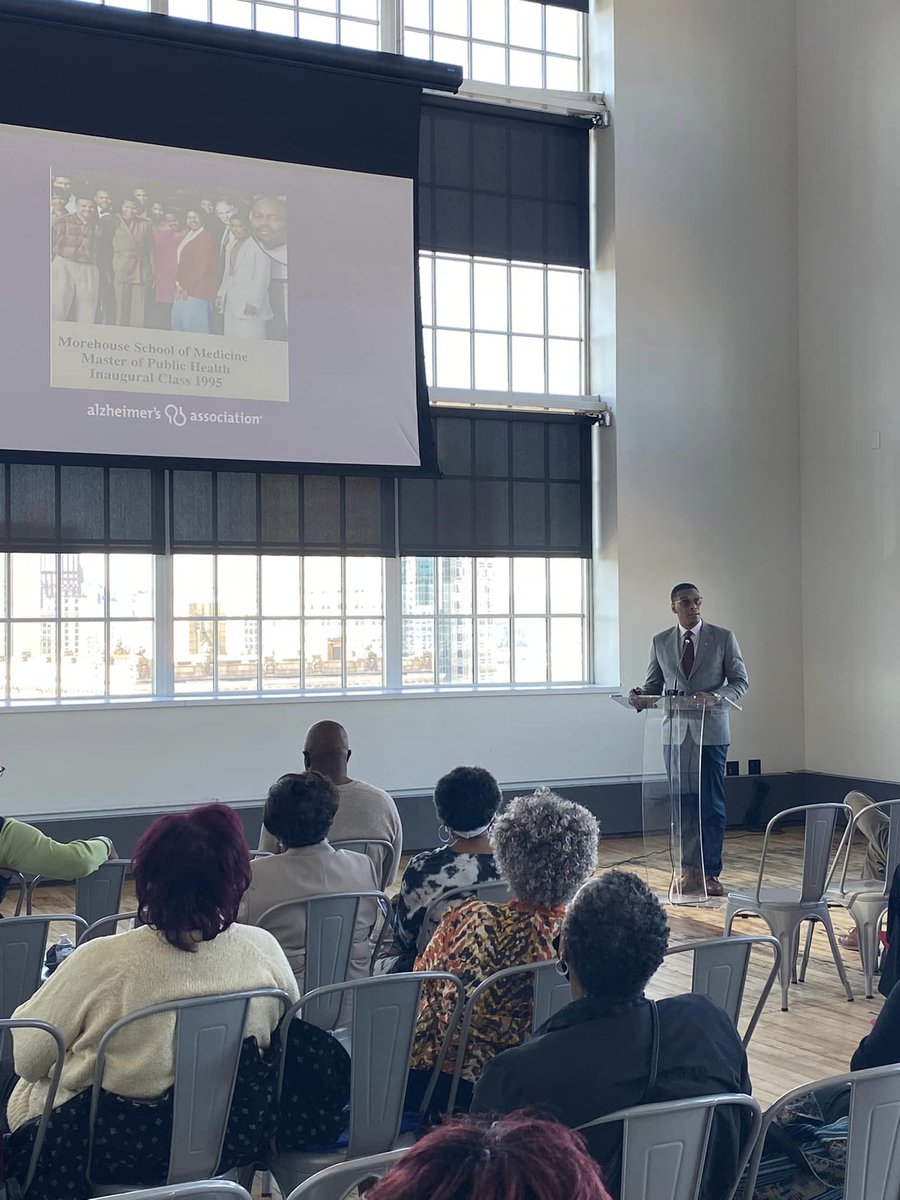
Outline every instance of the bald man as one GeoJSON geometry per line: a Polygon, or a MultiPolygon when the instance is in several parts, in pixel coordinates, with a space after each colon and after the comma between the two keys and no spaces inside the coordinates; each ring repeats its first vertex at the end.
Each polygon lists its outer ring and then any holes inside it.
{"type": "MultiPolygon", "coordinates": [[[[339,723],[327,720],[314,723],[307,732],[303,754],[305,769],[317,771],[331,779],[337,788],[340,798],[339,808],[328,836],[330,842],[377,839],[391,842],[394,852],[391,876],[385,879],[383,871],[386,852],[382,847],[372,847],[370,853],[381,887],[385,888],[394,882],[400,863],[402,848],[402,829],[398,810],[391,796],[373,785],[348,777],[347,770],[351,752],[346,729],[339,723]]],[[[279,842],[262,826],[258,849],[274,853],[280,852],[279,842]]]]}

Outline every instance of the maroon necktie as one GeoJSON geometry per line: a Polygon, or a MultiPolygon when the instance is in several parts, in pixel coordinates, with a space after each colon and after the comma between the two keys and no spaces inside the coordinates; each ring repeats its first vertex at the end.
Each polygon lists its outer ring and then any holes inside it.
{"type": "Polygon", "coordinates": [[[692,633],[689,631],[685,633],[681,661],[682,669],[686,678],[690,678],[694,663],[695,651],[692,633]]]}

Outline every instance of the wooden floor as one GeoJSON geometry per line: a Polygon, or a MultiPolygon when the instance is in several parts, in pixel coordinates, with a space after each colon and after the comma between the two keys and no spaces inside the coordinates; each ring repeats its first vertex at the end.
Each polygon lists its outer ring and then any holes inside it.
{"type": "MultiPolygon", "coordinates": [[[[847,1003],[823,933],[816,932],[806,984],[791,987],[790,1012],[781,1013],[777,983],[749,1047],[750,1069],[754,1093],[765,1106],[789,1088],[827,1075],[847,1071],[852,1053],[881,1008],[881,996],[866,1001],[858,955],[844,950],[843,955],[855,1002],[847,1003]]],[[[722,880],[727,890],[741,890],[755,880],[762,838],[760,834],[738,832],[728,835],[722,880]]],[[[699,938],[720,936],[724,926],[724,901],[717,907],[691,908],[668,906],[673,944],[699,938]]],[[[607,838],[600,845],[600,871],[616,865],[645,875],[647,867],[641,838],[607,838]]],[[[774,842],[770,856],[772,884],[794,881],[800,868],[801,846],[799,830],[789,830],[774,842]]],[[[689,989],[689,956],[685,954],[664,965],[652,983],[649,994],[657,998],[689,989]]],[[[69,886],[46,886],[38,889],[35,911],[67,913],[73,910],[73,889],[69,886]]],[[[751,968],[743,1012],[751,1013],[768,971],[769,959],[762,954],[751,968]]],[[[648,877],[652,887],[663,894],[668,879],[658,859],[654,859],[648,877]]],[[[767,932],[762,921],[739,920],[735,932],[744,933],[767,932]]],[[[845,911],[836,908],[833,921],[839,933],[853,927],[845,911]]],[[[1,908],[11,916],[17,895],[11,888],[1,908]]],[[[134,907],[133,890],[127,884],[123,908],[134,907]]]]}

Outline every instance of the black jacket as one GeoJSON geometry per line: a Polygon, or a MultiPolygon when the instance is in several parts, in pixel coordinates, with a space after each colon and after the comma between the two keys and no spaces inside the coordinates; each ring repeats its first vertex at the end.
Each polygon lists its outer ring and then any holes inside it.
{"type": "MultiPolygon", "coordinates": [[[[471,1112],[507,1113],[528,1106],[540,1106],[571,1127],[630,1106],[722,1093],[751,1093],[746,1054],[730,1017],[704,995],[682,995],[658,1001],[660,1039],[657,1081],[651,1093],[647,1094],[652,1034],[650,1004],[643,996],[629,1002],[609,1003],[588,998],[573,1002],[552,1016],[529,1042],[503,1052],[486,1065],[474,1093],[471,1112]]],[[[734,1183],[734,1169],[740,1146],[742,1121],[750,1122],[747,1110],[729,1109],[718,1114],[712,1135],[708,1168],[701,1195],[709,1200],[719,1200],[734,1183]]],[[[588,1147],[601,1166],[611,1195],[618,1196],[621,1164],[621,1127],[602,1127],[587,1134],[588,1147]]]]}

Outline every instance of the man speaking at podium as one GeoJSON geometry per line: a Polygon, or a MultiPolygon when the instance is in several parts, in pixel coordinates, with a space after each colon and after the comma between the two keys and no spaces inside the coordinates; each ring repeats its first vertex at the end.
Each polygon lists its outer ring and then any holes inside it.
{"type": "MultiPolygon", "coordinates": [[[[734,632],[701,620],[702,597],[694,583],[679,583],[671,590],[671,607],[678,620],[677,625],[653,636],[645,684],[628,693],[633,698],[666,694],[692,696],[706,705],[700,742],[699,722],[685,721],[681,749],[680,778],[700,782],[700,818],[698,830],[695,805],[682,802],[683,831],[681,893],[702,892],[705,878],[705,889],[708,896],[722,896],[725,892],[719,880],[726,823],[724,784],[727,753],[730,741],[729,701],[736,701],[748,691],[749,679],[734,632]]],[[[682,784],[683,798],[688,789],[682,784]]]]}

